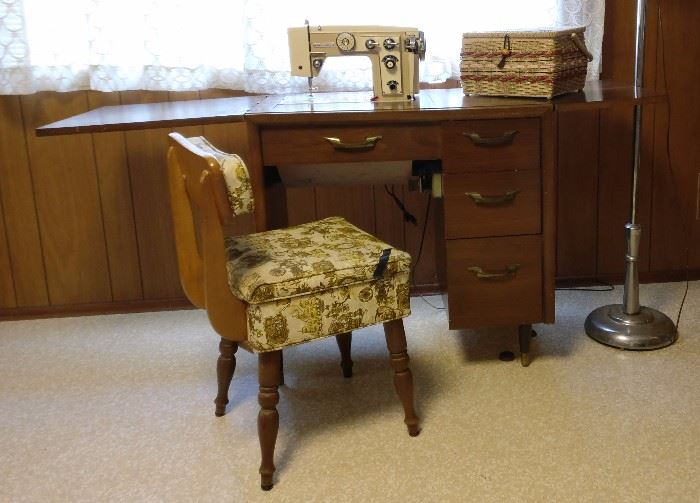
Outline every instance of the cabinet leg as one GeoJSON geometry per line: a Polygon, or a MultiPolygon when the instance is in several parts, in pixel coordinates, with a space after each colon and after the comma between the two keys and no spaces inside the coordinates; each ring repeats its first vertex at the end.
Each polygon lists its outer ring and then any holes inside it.
{"type": "Polygon", "coordinates": [[[531,361],[530,356],[530,341],[532,334],[532,326],[528,324],[526,325],[519,325],[518,329],[519,337],[519,341],[521,357],[521,365],[524,367],[528,367],[531,361]]]}

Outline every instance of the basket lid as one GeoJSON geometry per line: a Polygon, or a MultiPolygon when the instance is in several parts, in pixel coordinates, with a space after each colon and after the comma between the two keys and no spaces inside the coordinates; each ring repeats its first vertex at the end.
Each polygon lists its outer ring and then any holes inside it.
{"type": "Polygon", "coordinates": [[[515,36],[523,38],[555,38],[561,36],[569,35],[573,33],[585,33],[586,26],[557,26],[522,30],[510,30],[470,32],[463,33],[463,38],[501,38],[506,35],[515,36]]]}

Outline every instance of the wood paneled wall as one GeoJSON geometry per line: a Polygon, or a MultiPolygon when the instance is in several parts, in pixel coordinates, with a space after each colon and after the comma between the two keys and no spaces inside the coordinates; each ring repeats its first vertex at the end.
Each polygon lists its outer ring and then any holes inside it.
{"type": "MultiPolygon", "coordinates": [[[[66,93],[41,93],[25,96],[0,96],[0,202],[3,208],[0,223],[0,318],[67,313],[115,311],[189,306],[179,285],[167,189],[166,169],[167,129],[37,138],[32,131],[38,126],[100,106],[230,96],[241,93],[214,90],[200,93],[123,92],[119,93],[78,92],[66,93]]],[[[429,199],[425,194],[405,193],[402,186],[392,187],[418,220],[418,225],[407,224],[383,186],[290,188],[285,197],[289,225],[338,214],[417,257],[429,199]]],[[[246,130],[242,123],[178,128],[185,135],[205,135],[223,149],[246,154],[246,130]]],[[[429,213],[422,255],[414,274],[414,282],[420,289],[437,290],[434,256],[434,212],[429,213]]]]}
{"type": "MultiPolygon", "coordinates": [[[[104,105],[230,96],[236,92],[214,90],[200,93],[122,92],[39,93],[27,96],[0,96],[0,318],[68,313],[154,309],[188,305],[179,285],[169,211],[165,165],[168,129],[38,138],[33,133],[34,127],[104,105]]],[[[644,280],[684,279],[687,265],[695,278],[700,270],[700,143],[694,140],[700,118],[700,94],[697,90],[700,45],[689,43],[700,23],[700,4],[675,0],[648,0],[645,86],[668,90],[669,104],[645,108],[638,220],[644,226],[640,269],[644,280]]],[[[561,279],[620,279],[624,270],[625,241],[624,224],[629,220],[632,153],[632,107],[599,111],[571,112],[559,115],[558,240],[557,276],[561,279]]],[[[435,289],[438,283],[435,261],[436,203],[430,209],[428,197],[397,185],[393,188],[419,222],[417,226],[406,224],[383,186],[287,188],[283,205],[290,225],[338,213],[417,258],[423,226],[428,218],[421,257],[414,274],[414,284],[421,290],[435,289]]],[[[635,0],[607,3],[603,64],[604,78],[631,83],[633,74],[635,0]]],[[[244,153],[245,129],[239,124],[179,128],[186,135],[205,134],[224,149],[244,153]]]]}
{"type": "Polygon", "coordinates": [[[700,129],[700,95],[698,83],[700,79],[700,67],[686,63],[700,60],[700,46],[697,42],[696,28],[700,25],[700,3],[675,0],[659,0],[661,17],[655,20],[659,42],[656,47],[656,84],[659,88],[666,89],[669,95],[669,105],[658,109],[654,121],[654,132],[653,209],[653,226],[658,232],[651,248],[651,254],[654,266],[660,270],[685,268],[686,255],[691,268],[700,268],[700,144],[695,136],[700,129]],[[683,255],[678,253],[677,249],[684,249],[683,255]]]}
{"type": "MultiPolygon", "coordinates": [[[[145,92],[99,93],[95,92],[41,93],[25,96],[0,96],[0,200],[2,211],[0,222],[0,316],[6,317],[67,312],[133,310],[188,305],[179,284],[170,216],[165,164],[168,130],[156,130],[38,138],[32,132],[39,125],[105,105],[229,96],[235,92],[210,91],[203,93],[163,93],[145,92]]],[[[225,148],[240,152],[245,144],[244,128],[240,124],[181,128],[185,135],[205,134],[225,148]]]]}
{"type": "Polygon", "coordinates": [[[435,231],[437,222],[435,208],[427,193],[409,192],[405,186],[395,185],[388,187],[403,203],[405,207],[416,219],[416,224],[404,222],[402,213],[382,185],[353,187],[346,186],[295,188],[286,188],[288,223],[294,225],[318,218],[323,218],[334,215],[341,215],[361,228],[375,235],[395,247],[409,252],[414,260],[413,277],[413,284],[416,291],[431,292],[438,292],[439,285],[435,261],[435,231]]]}
{"type": "MultiPolygon", "coordinates": [[[[700,69],[687,63],[700,56],[700,44],[691,42],[700,19],[700,3],[675,0],[647,0],[644,87],[667,91],[668,104],[646,107],[643,111],[643,126],[637,214],[637,220],[643,227],[640,261],[641,278],[657,281],[700,277],[700,143],[692,141],[700,121],[700,96],[697,85],[700,69]]],[[[606,280],[621,280],[626,250],[624,224],[630,220],[633,110],[629,108],[594,112],[574,112],[559,115],[559,163],[558,278],[595,278],[606,280]]],[[[634,80],[635,26],[636,0],[622,0],[606,3],[606,26],[603,47],[603,78],[631,84],[634,80]]]]}

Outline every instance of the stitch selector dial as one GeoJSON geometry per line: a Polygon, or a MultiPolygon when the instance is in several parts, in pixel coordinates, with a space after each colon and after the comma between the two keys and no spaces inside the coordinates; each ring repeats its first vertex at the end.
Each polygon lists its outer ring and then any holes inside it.
{"type": "Polygon", "coordinates": [[[392,38],[388,38],[383,41],[383,45],[386,50],[392,50],[397,46],[397,42],[392,38]]]}
{"type": "Polygon", "coordinates": [[[336,39],[336,43],[339,49],[344,52],[351,51],[355,46],[355,40],[354,36],[350,33],[346,32],[343,32],[338,35],[336,39]]]}
{"type": "Polygon", "coordinates": [[[398,62],[398,58],[395,56],[391,55],[387,55],[382,58],[382,61],[387,69],[392,70],[396,67],[398,62]]]}

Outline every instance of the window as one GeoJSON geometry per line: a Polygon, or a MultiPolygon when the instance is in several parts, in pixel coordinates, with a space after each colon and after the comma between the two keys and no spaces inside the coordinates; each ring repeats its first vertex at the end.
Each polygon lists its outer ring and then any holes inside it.
{"type": "MultiPolygon", "coordinates": [[[[587,25],[587,45],[597,57],[600,53],[604,0],[501,0],[494,2],[465,0],[458,2],[438,0],[431,2],[404,1],[400,4],[357,0],[344,9],[338,2],[253,0],[70,0],[63,2],[52,0],[3,0],[0,4],[0,93],[19,94],[48,90],[95,89],[105,91],[135,89],[158,90],[194,90],[210,88],[242,89],[252,92],[302,92],[307,84],[304,78],[289,77],[286,27],[303,25],[305,19],[317,24],[367,24],[417,27],[426,33],[427,59],[421,63],[421,81],[438,82],[458,77],[461,34],[466,31],[525,29],[564,24],[587,25]]],[[[329,58],[320,77],[314,81],[322,90],[355,90],[372,88],[368,58],[329,58]]],[[[590,67],[589,78],[597,78],[599,65],[597,59],[590,67]]]]}

